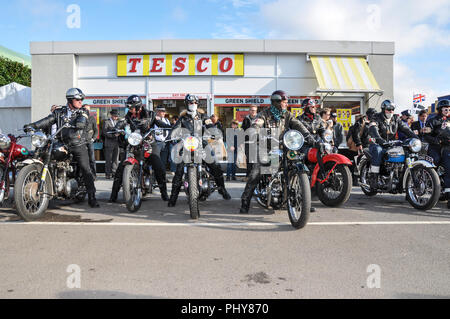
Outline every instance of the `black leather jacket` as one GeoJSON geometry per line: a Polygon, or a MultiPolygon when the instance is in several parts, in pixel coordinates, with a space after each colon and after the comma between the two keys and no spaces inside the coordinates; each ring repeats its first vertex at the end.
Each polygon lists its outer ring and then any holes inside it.
{"type": "Polygon", "coordinates": [[[305,113],[304,113],[296,118],[306,127],[310,134],[321,136],[325,130],[325,127],[323,122],[318,114],[314,114],[312,119],[305,113]]]}
{"type": "MultiPolygon", "coordinates": [[[[187,129],[190,133],[192,135],[200,133],[200,134],[204,134],[205,129],[211,129],[216,127],[209,118],[202,111],[198,110],[196,115],[193,117],[188,114],[187,111],[183,111],[180,115],[179,119],[174,125],[171,133],[168,137],[168,139],[176,137],[171,135],[173,131],[178,137],[179,131],[180,130],[174,131],[179,128],[187,129]]],[[[205,140],[204,143],[205,145],[205,140]]]]}
{"type": "Polygon", "coordinates": [[[86,128],[88,124],[89,113],[84,107],[77,110],[72,110],[72,113],[70,117],[68,116],[69,108],[67,105],[62,107],[55,110],[55,111],[45,118],[24,126],[30,126],[36,129],[47,130],[51,130],[52,125],[56,124],[57,129],[64,125],[66,121],[75,128],[64,128],[59,134],[60,140],[70,147],[74,147],[86,144],[87,140],[86,128]]]}
{"type": "Polygon", "coordinates": [[[433,146],[437,147],[444,146],[450,146],[450,118],[446,118],[439,114],[429,119],[426,123],[426,127],[431,127],[431,132],[427,134],[424,134],[424,140],[429,143],[433,146]]]}
{"type": "Polygon", "coordinates": [[[171,125],[163,122],[157,119],[156,118],[156,113],[153,111],[148,111],[144,109],[141,109],[137,116],[133,116],[132,112],[128,112],[125,117],[125,120],[130,126],[131,131],[136,131],[134,130],[139,129],[144,132],[151,128],[156,124],[159,128],[171,128],[171,125]]]}
{"type": "Polygon", "coordinates": [[[390,122],[388,123],[384,112],[380,112],[374,115],[369,126],[369,136],[375,139],[377,144],[381,145],[389,141],[396,140],[396,135],[397,131],[404,133],[407,137],[412,138],[419,138],[397,115],[393,115],[390,122]]]}

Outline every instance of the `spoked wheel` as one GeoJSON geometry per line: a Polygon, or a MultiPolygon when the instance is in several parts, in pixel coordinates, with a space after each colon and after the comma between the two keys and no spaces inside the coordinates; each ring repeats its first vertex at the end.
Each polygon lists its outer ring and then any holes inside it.
{"type": "Polygon", "coordinates": [[[199,211],[198,200],[199,195],[197,173],[197,168],[195,167],[189,167],[188,170],[188,184],[189,182],[188,191],[188,196],[190,212],[190,215],[192,219],[198,219],[200,215],[199,211]]]}
{"type": "MultiPolygon", "coordinates": [[[[325,205],[331,207],[339,206],[347,201],[350,195],[352,186],[352,179],[350,170],[347,165],[340,164],[336,166],[329,176],[328,180],[323,183],[318,182],[317,194],[321,202],[325,205]]],[[[325,170],[325,176],[328,176],[329,172],[334,166],[334,162],[329,162],[324,164],[325,170]]]]}
{"type": "Polygon", "coordinates": [[[306,225],[309,218],[310,211],[311,207],[311,196],[310,183],[307,174],[298,172],[293,172],[289,174],[288,196],[287,201],[288,211],[288,215],[291,223],[294,228],[298,229],[302,228],[306,225]]]}
{"type": "Polygon", "coordinates": [[[123,176],[123,188],[124,198],[128,211],[132,212],[136,212],[140,208],[142,201],[142,192],[141,187],[137,187],[140,184],[138,180],[139,176],[139,165],[134,164],[130,165],[126,165],[124,169],[123,176]]]}
{"type": "Polygon", "coordinates": [[[432,168],[427,168],[422,165],[411,170],[411,172],[408,176],[406,182],[406,197],[409,203],[415,208],[421,210],[427,210],[433,208],[439,200],[441,188],[439,177],[436,171],[432,168]],[[411,178],[414,173],[415,181],[411,178]]]}
{"type": "Polygon", "coordinates": [[[268,208],[267,203],[266,185],[267,185],[265,177],[261,177],[261,178],[255,189],[254,193],[256,200],[260,206],[261,206],[264,208],[268,208]]]}
{"type": "Polygon", "coordinates": [[[38,219],[44,215],[48,207],[50,199],[49,194],[51,190],[50,179],[47,174],[44,184],[43,193],[39,194],[39,184],[41,177],[42,165],[32,164],[24,167],[18,173],[15,185],[14,195],[14,199],[16,206],[17,213],[26,221],[32,221],[38,219]]]}
{"type": "Polygon", "coordinates": [[[377,190],[373,190],[370,186],[369,180],[369,176],[370,162],[366,159],[365,159],[361,162],[360,166],[360,170],[359,174],[360,174],[359,178],[360,186],[364,194],[368,196],[374,196],[378,193],[377,190]]]}

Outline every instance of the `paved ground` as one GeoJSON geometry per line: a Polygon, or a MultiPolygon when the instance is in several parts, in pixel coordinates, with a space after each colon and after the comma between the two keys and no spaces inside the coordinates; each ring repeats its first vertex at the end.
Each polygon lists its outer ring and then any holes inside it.
{"type": "Polygon", "coordinates": [[[0,208],[0,298],[275,298],[450,298],[450,214],[442,201],[432,211],[424,212],[411,208],[401,195],[378,195],[370,199],[354,187],[349,201],[341,208],[327,208],[316,199],[312,202],[317,209],[304,229],[295,230],[290,226],[286,211],[273,212],[262,209],[254,201],[249,215],[239,215],[240,196],[245,184],[241,182],[226,182],[233,200],[225,201],[216,193],[201,205],[201,218],[197,221],[190,220],[186,199],[182,194],[175,208],[169,208],[158,197],[157,192],[146,199],[138,213],[129,214],[123,203],[111,204],[107,202],[112,182],[101,179],[96,182],[101,209],[90,209],[87,204],[54,203],[43,220],[37,223],[22,223],[10,208],[0,208]],[[70,288],[78,283],[80,288],[70,288]]]}

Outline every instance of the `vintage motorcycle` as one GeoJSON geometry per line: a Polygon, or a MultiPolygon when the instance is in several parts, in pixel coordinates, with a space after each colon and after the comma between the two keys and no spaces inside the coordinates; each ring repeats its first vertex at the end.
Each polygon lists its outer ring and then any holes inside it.
{"type": "Polygon", "coordinates": [[[59,132],[64,128],[74,128],[66,123],[52,135],[47,136],[43,133],[39,131],[31,131],[31,143],[36,149],[33,157],[20,162],[21,167],[16,179],[14,186],[14,197],[17,213],[26,221],[30,221],[37,220],[45,214],[51,199],[58,199],[83,201],[87,193],[81,173],[77,163],[73,159],[64,143],[61,143],[57,137],[59,132]]]}
{"type": "Polygon", "coordinates": [[[349,168],[352,164],[348,158],[341,154],[337,154],[330,143],[332,140],[332,131],[326,130],[322,136],[321,140],[320,147],[312,147],[307,152],[307,156],[305,160],[307,166],[310,172],[310,179],[311,189],[316,186],[317,195],[320,201],[325,205],[331,207],[336,207],[346,202],[350,196],[352,185],[352,176],[349,168]]]}
{"type": "Polygon", "coordinates": [[[373,189],[369,182],[369,178],[371,163],[371,156],[367,149],[359,162],[358,168],[359,174],[359,183],[362,190],[367,196],[373,196],[379,193],[389,193],[394,194],[406,192],[406,200],[415,208],[421,210],[427,210],[433,208],[438,201],[441,193],[441,187],[439,177],[435,166],[431,157],[423,153],[423,149],[422,142],[418,139],[413,138],[402,141],[397,140],[388,142],[381,146],[387,149],[384,156],[377,182],[377,187],[373,189]]]}
{"type": "Polygon", "coordinates": [[[25,134],[17,136],[11,134],[5,135],[0,132],[0,205],[7,201],[10,194],[10,188],[13,187],[19,167],[18,163],[30,157],[32,154],[27,148],[17,143],[20,139],[29,136],[25,134]]]}
{"type": "Polygon", "coordinates": [[[177,154],[183,159],[184,168],[183,181],[184,190],[188,199],[191,220],[200,218],[199,203],[201,201],[205,201],[218,187],[212,174],[208,166],[203,164],[208,152],[213,157],[212,147],[203,148],[203,141],[214,140],[216,136],[207,134],[202,137],[193,136],[189,134],[182,136],[178,136],[166,142],[176,142],[181,140],[181,143],[175,145],[172,151],[174,155],[177,154]]]}
{"type": "MultiPolygon", "coordinates": [[[[124,161],[123,182],[123,190],[124,198],[128,211],[133,212],[138,211],[141,206],[143,197],[152,192],[157,185],[151,164],[148,161],[152,153],[152,147],[151,145],[154,140],[156,129],[149,129],[143,136],[140,128],[127,135],[126,161],[124,161]]],[[[125,130],[117,130],[112,133],[125,133],[125,130]]],[[[163,129],[157,128],[158,132],[163,129]]]]}
{"type": "MultiPolygon", "coordinates": [[[[300,151],[304,143],[304,137],[298,130],[288,130],[283,135],[283,145],[282,150],[278,150],[270,151],[267,159],[260,159],[262,165],[271,172],[268,174],[263,174],[264,167],[261,167],[261,178],[254,192],[254,195],[257,201],[262,207],[276,209],[280,209],[287,208],[288,216],[292,226],[297,229],[303,228],[307,224],[311,208],[311,191],[305,161],[306,155],[300,151]],[[279,163],[279,165],[273,165],[273,163],[279,163]]],[[[274,137],[270,136],[266,138],[272,140],[279,145],[279,140],[274,137]]]]}

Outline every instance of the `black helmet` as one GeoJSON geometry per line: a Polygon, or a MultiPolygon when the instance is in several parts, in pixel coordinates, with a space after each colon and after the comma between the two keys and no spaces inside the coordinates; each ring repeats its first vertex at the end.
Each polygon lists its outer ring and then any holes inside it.
{"type": "Polygon", "coordinates": [[[314,99],[307,98],[302,101],[302,108],[305,108],[311,106],[316,107],[318,104],[316,100],[314,99]]]}
{"type": "Polygon", "coordinates": [[[286,92],[282,90],[277,90],[273,92],[271,96],[271,101],[274,102],[279,102],[283,100],[288,100],[289,97],[288,96],[286,92]]]}
{"type": "Polygon", "coordinates": [[[199,102],[199,100],[197,96],[195,95],[188,94],[185,96],[184,103],[187,108],[189,104],[195,102],[198,104],[199,102]]]}
{"type": "Polygon", "coordinates": [[[376,112],[375,108],[368,108],[366,112],[366,116],[370,121],[373,116],[374,114],[375,116],[376,112]]]}
{"type": "Polygon", "coordinates": [[[391,110],[395,110],[396,105],[392,102],[390,100],[386,100],[381,103],[381,108],[384,112],[385,109],[391,110]]]}
{"type": "Polygon", "coordinates": [[[127,108],[135,108],[138,110],[141,108],[142,104],[142,99],[137,95],[133,95],[129,96],[125,104],[127,108]]]}
{"type": "Polygon", "coordinates": [[[437,105],[436,109],[439,110],[444,107],[450,107],[450,100],[446,99],[442,100],[440,100],[437,105]]]}
{"type": "Polygon", "coordinates": [[[84,100],[85,96],[81,89],[77,88],[70,88],[66,93],[66,98],[67,100],[78,99],[84,100]]]}

